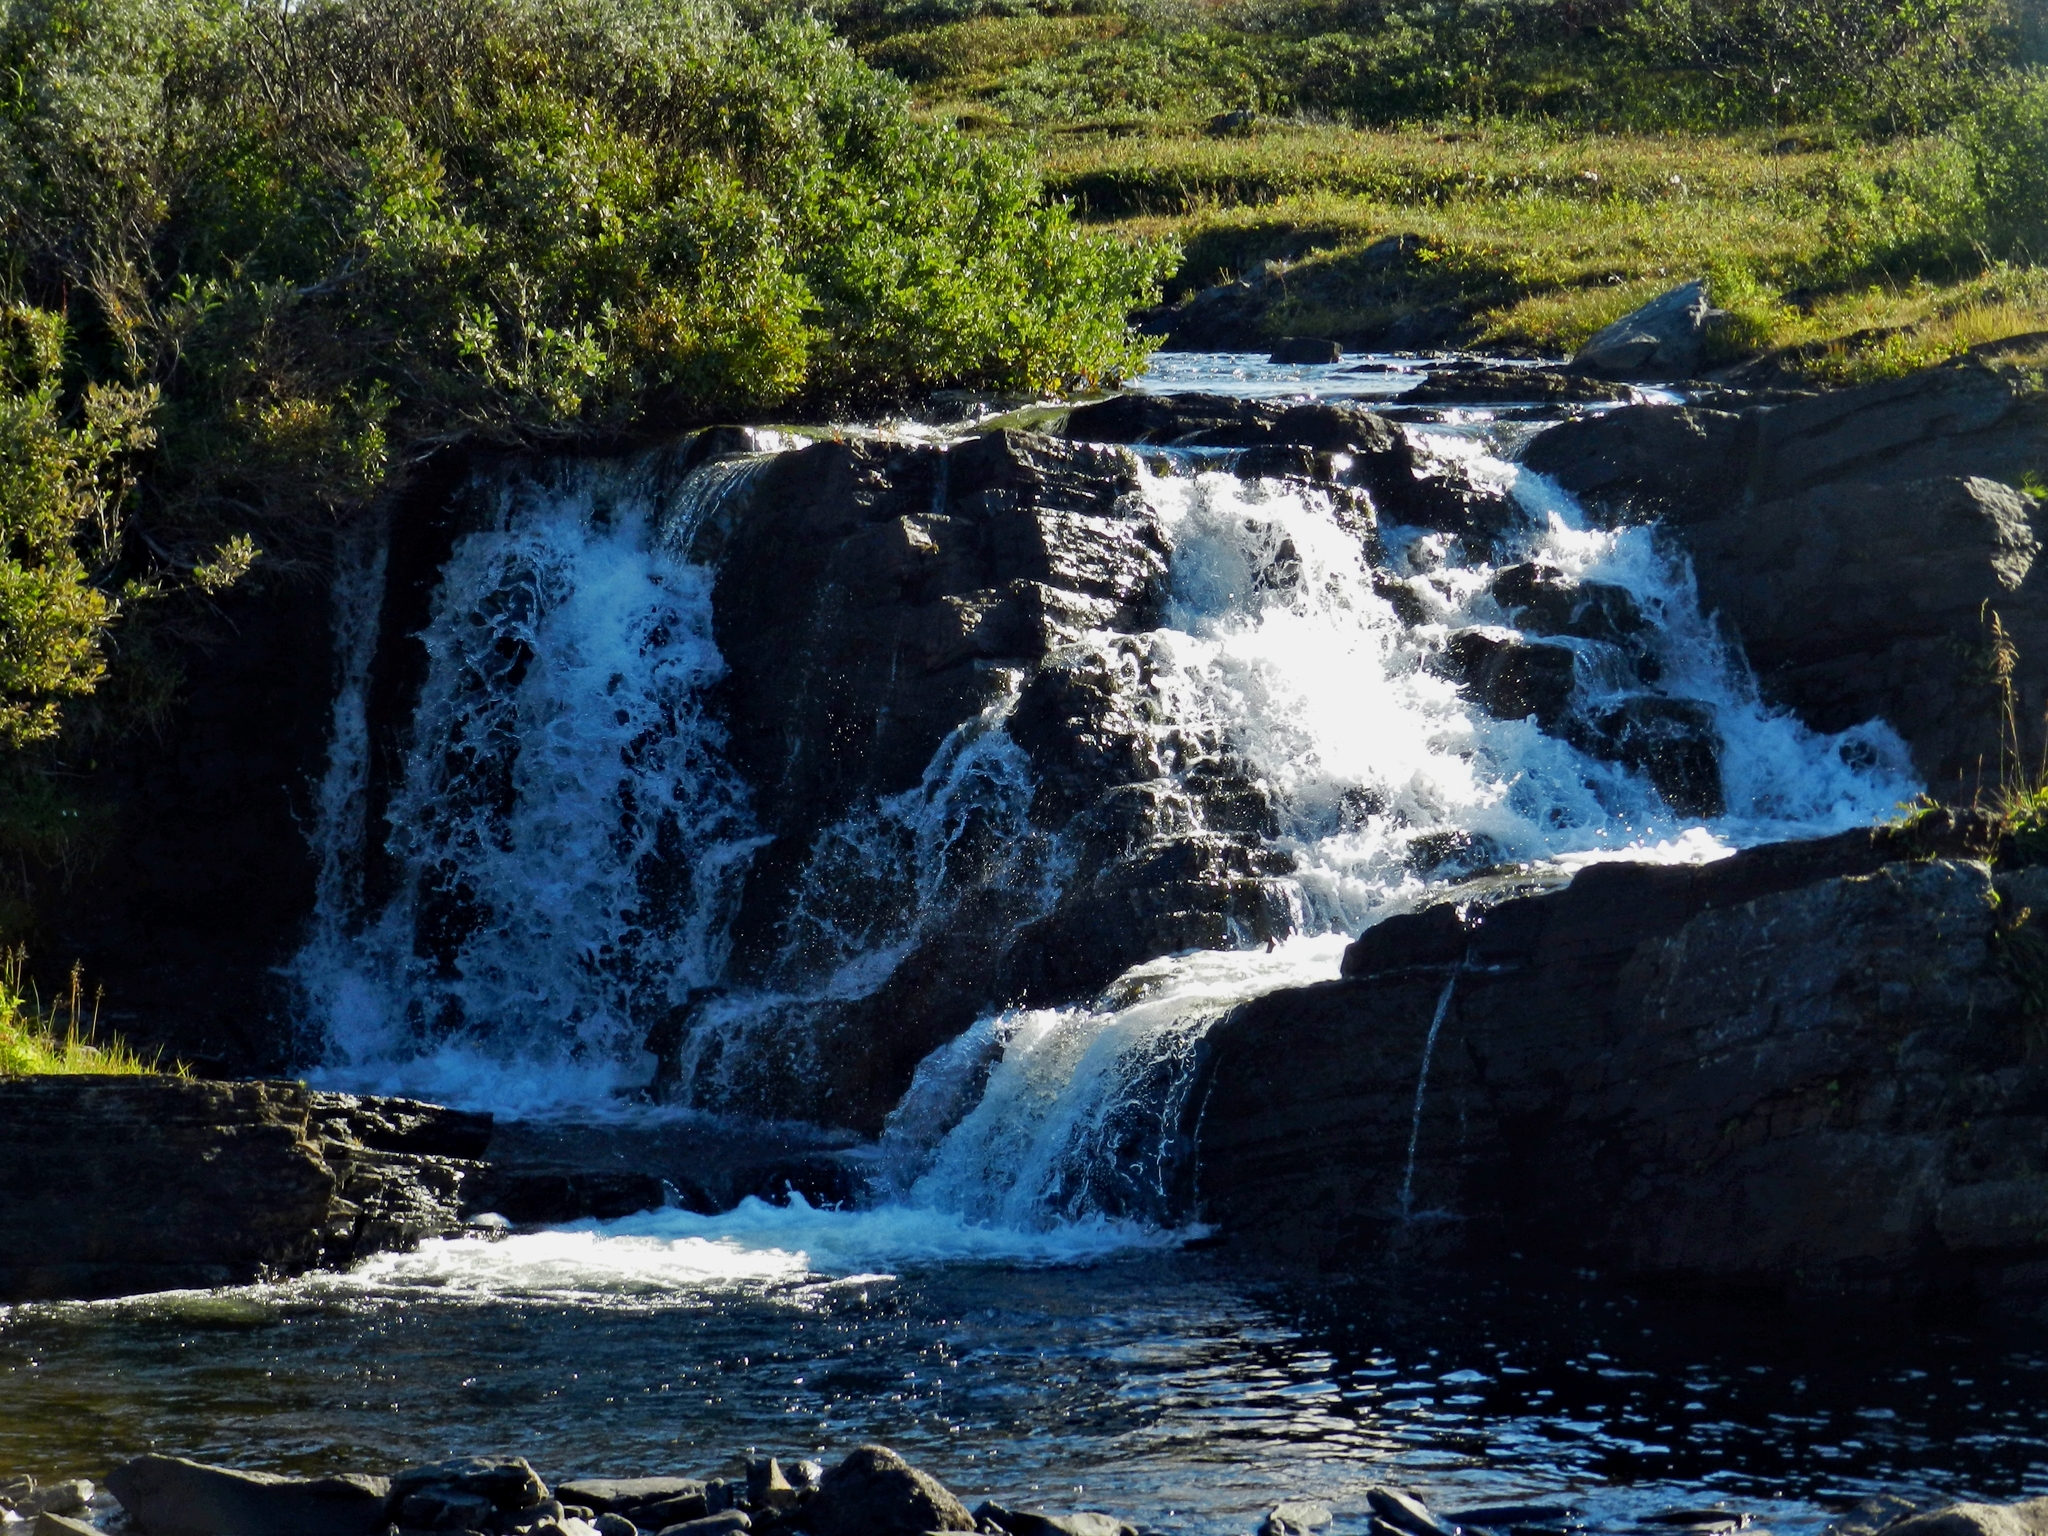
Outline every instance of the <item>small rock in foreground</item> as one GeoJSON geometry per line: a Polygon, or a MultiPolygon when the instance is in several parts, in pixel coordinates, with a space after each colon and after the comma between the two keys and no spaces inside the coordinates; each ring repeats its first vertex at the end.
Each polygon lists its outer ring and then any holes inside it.
{"type": "Polygon", "coordinates": [[[887,1447],[864,1445],[823,1477],[818,1492],[806,1509],[805,1524],[812,1536],[917,1536],[927,1532],[976,1530],[975,1520],[959,1499],[932,1477],[914,1468],[887,1447]]]}
{"type": "Polygon", "coordinates": [[[1290,1500],[1277,1505],[1266,1517],[1259,1530],[1259,1536],[1304,1536],[1331,1524],[1334,1517],[1329,1505],[1319,1501],[1302,1501],[1290,1500]]]}

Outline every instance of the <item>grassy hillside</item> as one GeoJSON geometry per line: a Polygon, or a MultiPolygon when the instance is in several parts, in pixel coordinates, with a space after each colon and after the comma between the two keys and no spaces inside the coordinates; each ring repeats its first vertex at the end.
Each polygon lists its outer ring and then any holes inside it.
{"type": "Polygon", "coordinates": [[[1825,2],[1798,7],[1520,4],[1109,4],[1070,10],[1011,6],[941,19],[944,1],[845,4],[836,19],[870,61],[903,76],[926,114],[1031,147],[1048,183],[1094,228],[1179,242],[1187,252],[1169,292],[1256,273],[1277,274],[1284,294],[1264,315],[1265,334],[1331,334],[1368,341],[1412,315],[1454,315],[1460,341],[1491,347],[1561,353],[1664,286],[1705,273],[1734,320],[1719,336],[1725,360],[1778,351],[1789,368],[1834,381],[1900,371],[2000,338],[2048,329],[2042,209],[2048,150],[2048,88],[2027,63],[2041,54],[2037,14],[1992,3],[1921,6],[1825,2]],[[1416,236],[1416,254],[1392,270],[1367,252],[1391,234],[1416,236]]]}

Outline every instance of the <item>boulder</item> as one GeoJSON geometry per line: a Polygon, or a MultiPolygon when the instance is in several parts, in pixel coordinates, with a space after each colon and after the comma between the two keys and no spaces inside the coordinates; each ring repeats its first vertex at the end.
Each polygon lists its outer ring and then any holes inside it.
{"type": "Polygon", "coordinates": [[[1636,695],[1610,708],[1595,710],[1567,733],[1589,755],[1620,763],[1645,775],[1670,807],[1682,816],[1719,817],[1727,809],[1720,768],[1720,739],[1713,708],[1700,701],[1655,695],[1636,695]]]}
{"type": "Polygon", "coordinates": [[[732,1536],[736,1533],[750,1530],[753,1525],[752,1517],[745,1511],[731,1509],[659,1528],[659,1536],[732,1536]]]}
{"type": "Polygon", "coordinates": [[[628,1513],[637,1507],[680,1499],[702,1498],[704,1485],[701,1480],[682,1477],[642,1477],[638,1478],[577,1478],[559,1484],[555,1492],[566,1504],[586,1507],[600,1514],[615,1511],[628,1513]]]}
{"type": "Polygon", "coordinates": [[[1013,1536],[1138,1536],[1137,1528],[1114,1516],[1098,1512],[1077,1512],[1065,1514],[1010,1510],[991,1502],[983,1504],[976,1512],[977,1519],[982,1519],[1013,1536]]]}
{"type": "Polygon", "coordinates": [[[1907,740],[1920,775],[1940,793],[1970,795],[1979,763],[2000,760],[1998,698],[1985,685],[1986,609],[1995,610],[2018,651],[2014,681],[2027,761],[2040,752],[2037,725],[2048,702],[2048,609],[2032,571],[2038,543],[2033,500],[2012,489],[2039,468],[2048,397],[2016,372],[1967,362],[1826,395],[1732,412],[1638,405],[1551,428],[1528,445],[1523,463],[1555,478],[1607,519],[1662,517],[1699,574],[1702,602],[1741,640],[1767,694],[1826,732],[1882,717],[1907,740]]]}
{"type": "Polygon", "coordinates": [[[402,1100],[319,1093],[293,1082],[214,1082],[166,1077],[25,1077],[0,1085],[0,1300],[91,1297],[245,1283],[262,1274],[294,1274],[461,1229],[462,1191],[491,1135],[491,1118],[402,1100]]]}
{"type": "Polygon", "coordinates": [[[1819,730],[1835,732],[1876,717],[1888,721],[1911,745],[1919,774],[1936,786],[1951,785],[2000,753],[1998,697],[1990,682],[1990,614],[1995,612],[2017,652],[2020,720],[2030,733],[2048,701],[2048,604],[2033,573],[2040,547],[2033,499],[1991,479],[1967,478],[1824,484],[1778,500],[1739,505],[1685,529],[1704,608],[1717,615],[1741,645],[1764,690],[1819,730]]]}
{"type": "Polygon", "coordinates": [[[2048,1498],[2003,1505],[1964,1502],[1901,1518],[1883,1527],[1886,1536],[2044,1536],[2048,1531],[2048,1498]]]}
{"type": "Polygon", "coordinates": [[[1333,364],[1342,360],[1343,348],[1338,342],[1324,338],[1296,337],[1283,337],[1274,346],[1269,361],[1276,365],[1318,365],[1333,364]]]}
{"type": "Polygon", "coordinates": [[[975,1519],[961,1502],[937,1480],[916,1469],[886,1447],[868,1446],[858,1449],[825,1475],[815,1496],[805,1508],[804,1522],[811,1536],[912,1536],[916,1533],[975,1530],[975,1519]]]}
{"type": "Polygon", "coordinates": [[[180,1458],[146,1454],[117,1468],[107,1476],[108,1487],[146,1536],[383,1536],[390,1485],[387,1479],[353,1474],[315,1478],[288,1477],[216,1467],[180,1458]]]}
{"type": "Polygon", "coordinates": [[[639,1528],[631,1518],[616,1512],[598,1513],[590,1523],[597,1536],[639,1536],[639,1528]]]}
{"type": "Polygon", "coordinates": [[[1670,290],[1596,333],[1576,352],[1571,366],[1582,372],[1611,379],[1679,379],[1693,377],[1700,371],[1711,326],[1725,315],[1711,306],[1707,280],[1699,279],[1670,290]]]}
{"type": "Polygon", "coordinates": [[[390,1492],[395,1508],[420,1495],[447,1500],[481,1499],[498,1512],[536,1510],[550,1498],[547,1486],[524,1458],[497,1460],[486,1458],[458,1458],[404,1469],[390,1480],[390,1492]]]}
{"type": "Polygon", "coordinates": [[[1443,404],[1534,404],[1557,406],[1593,403],[1620,403],[1634,398],[1635,392],[1624,384],[1600,380],[1552,367],[1483,367],[1432,369],[1421,383],[1398,396],[1400,405],[1443,404]]]}
{"type": "Polygon", "coordinates": [[[1491,593],[1521,631],[1540,636],[1570,636],[1628,647],[1646,630],[1646,621],[1633,594],[1621,586],[1593,581],[1573,581],[1553,566],[1526,562],[1502,568],[1495,577],[1491,593]]]}
{"type": "Polygon", "coordinates": [[[83,1521],[64,1515],[44,1511],[35,1516],[30,1536],[103,1536],[95,1527],[83,1521]]]}
{"type": "Polygon", "coordinates": [[[1367,1501],[1375,1516],[1394,1528],[1411,1536],[1456,1536],[1455,1531],[1436,1518],[1421,1501],[1400,1490],[1376,1485],[1367,1490],[1367,1501]]]}
{"type": "Polygon", "coordinates": [[[1334,1518],[1330,1505],[1317,1501],[1290,1500],[1281,1503],[1269,1512],[1259,1527],[1258,1536],[1307,1536],[1330,1525],[1334,1518]]]}
{"type": "Polygon", "coordinates": [[[1532,718],[1547,731],[1559,731],[1569,714],[1576,687],[1577,653],[1568,645],[1527,640],[1512,631],[1488,626],[1455,631],[1445,642],[1444,669],[1459,681],[1466,694],[1494,717],[1509,720],[1532,718]]]}

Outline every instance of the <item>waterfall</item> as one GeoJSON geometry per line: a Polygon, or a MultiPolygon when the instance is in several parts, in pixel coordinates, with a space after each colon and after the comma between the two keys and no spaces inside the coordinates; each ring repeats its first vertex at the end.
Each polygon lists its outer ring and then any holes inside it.
{"type": "MultiPolygon", "coordinates": [[[[1467,549],[1452,535],[1388,525],[1366,534],[1340,492],[1295,481],[1237,477],[1219,454],[1151,454],[1135,493],[1171,550],[1166,589],[1147,630],[1080,632],[1052,659],[1097,656],[1164,771],[1156,790],[1255,850],[1285,933],[1238,923],[1235,948],[1153,955],[1089,999],[992,1011],[927,1057],[872,1152],[878,1189],[895,1205],[1018,1230],[1175,1221],[1187,1208],[1184,1149],[1205,1032],[1249,997],[1334,975],[1343,944],[1360,929],[1485,866],[1711,858],[1741,845],[1865,824],[1914,791],[1903,745],[1881,724],[1826,737],[1762,703],[1752,678],[1699,610],[1689,569],[1646,528],[1594,529],[1558,488],[1512,463],[1506,428],[1440,432],[1429,446],[1512,496],[1520,517],[1493,549],[1467,549]],[[1575,707],[1592,712],[1654,695],[1712,721],[1724,813],[1678,814],[1642,771],[1475,705],[1442,664],[1453,632],[1514,627],[1492,590],[1501,567],[1524,561],[1624,591],[1645,622],[1631,649],[1572,637],[1575,707]]],[[[730,965],[736,912],[766,830],[718,718],[719,654],[703,528],[744,513],[771,452],[676,471],[674,454],[480,477],[419,638],[427,659],[380,818],[371,813],[369,691],[384,556],[368,548],[337,588],[343,661],[329,769],[319,789],[320,910],[294,971],[329,1082],[434,1095],[521,1114],[567,1105],[579,1114],[650,1081],[649,1029],[666,1017],[690,1021],[657,1087],[682,1106],[773,1117],[798,1106],[824,1051],[860,1048],[844,1031],[964,920],[1019,935],[1054,911],[1076,878],[1076,848],[1039,807],[1032,759],[1011,733],[1028,664],[989,663],[983,703],[953,726],[911,788],[856,800],[797,848],[774,949],[742,976],[730,965]]],[[[1401,1210],[1408,1211],[1429,1062],[1456,980],[1440,997],[1419,1075],[1401,1210]]],[[[932,516],[948,505],[941,459],[932,516]]]]}
{"type": "MultiPolygon", "coordinates": [[[[428,661],[386,815],[392,892],[377,911],[363,910],[360,877],[342,873],[363,860],[364,682],[374,641],[350,647],[316,833],[324,876],[314,932],[294,968],[306,1012],[325,1034],[326,1076],[345,1085],[388,1086],[515,1109],[596,1097],[633,1078],[650,1013],[722,974],[732,905],[758,836],[706,696],[723,671],[711,633],[710,572],[686,558],[690,531],[732,491],[748,466],[720,463],[674,484],[658,460],[619,466],[571,466],[546,477],[512,476],[471,488],[486,505],[480,528],[454,540],[423,636],[428,661]]],[[[374,565],[338,588],[348,635],[363,630],[377,585],[374,565]]]]}
{"type": "Polygon", "coordinates": [[[1438,999],[1428,1028],[1418,1072],[1409,1136],[1399,1197],[1400,1218],[1405,1224],[1413,1217],[1413,1185],[1430,1069],[1438,1038],[1453,998],[1458,980],[1464,967],[1462,963],[1450,970],[1438,999]]]}

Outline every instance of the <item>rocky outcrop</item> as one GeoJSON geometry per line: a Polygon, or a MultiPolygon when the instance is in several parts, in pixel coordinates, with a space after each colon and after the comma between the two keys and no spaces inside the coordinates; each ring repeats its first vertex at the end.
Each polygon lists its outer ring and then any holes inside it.
{"type": "Polygon", "coordinates": [[[461,1227],[464,1181],[476,1172],[490,1134],[490,1118],[408,1101],[315,1092],[298,1083],[193,1081],[167,1077],[21,1078],[0,1084],[0,1300],[95,1297],[240,1283],[350,1260],[461,1227]]]}
{"type": "Polygon", "coordinates": [[[2028,1291],[2048,1256],[2048,1069],[2010,966],[2008,926],[2039,883],[2032,870],[1999,877],[1967,858],[1900,862],[1907,851],[1981,846],[1983,830],[1968,820],[1757,849],[1704,867],[1593,865],[1563,890],[1489,905],[1439,906],[1370,929],[1346,957],[1344,980],[1256,999],[1212,1031],[1196,1171],[1202,1215],[1269,1248],[1356,1263],[1412,1244],[1464,1253],[1516,1252],[1644,1279],[1743,1288],[1844,1291],[1887,1298],[2028,1291]]]}
{"type": "Polygon", "coordinates": [[[1968,798],[2000,762],[1999,696],[1993,685],[1991,612],[2016,650],[2016,715],[2031,736],[2048,702],[2048,602],[2036,566],[2036,501],[2015,488],[2048,461],[2048,400],[2018,376],[1971,363],[1815,398],[1733,412],[1640,405],[1554,428],[1531,443],[1524,463],[1554,477],[1609,518],[1664,517],[1673,539],[1693,555],[1703,605],[1740,641],[1766,692],[1827,732],[1882,717],[1909,741],[1919,772],[1937,790],[1968,798]]]}
{"type": "Polygon", "coordinates": [[[797,999],[756,1010],[749,1027],[788,1042],[785,1051],[750,1051],[750,1076],[709,1086],[721,1063],[689,1054],[690,1032],[719,999],[704,998],[653,1034],[664,1093],[875,1131],[924,1057],[997,1001],[1066,999],[1098,989],[1134,960],[1193,943],[1223,943],[1270,905],[1255,827],[1242,825],[1247,781],[1218,762],[1195,797],[1170,787],[1146,701],[1145,654],[1115,637],[1152,628],[1164,596],[1168,544],[1137,491],[1137,464],[1123,448],[1001,431],[948,449],[832,441],[776,458],[694,546],[720,572],[714,598],[718,645],[730,668],[720,693],[733,758],[750,782],[767,841],[754,855],[735,929],[731,983],[797,999]],[[824,866],[846,843],[841,831],[890,796],[917,789],[947,743],[992,710],[1024,757],[1024,819],[962,826],[946,852],[943,889],[887,892],[824,866]],[[863,988],[814,995],[846,957],[835,944],[844,930],[887,920],[903,929],[893,965],[863,988]],[[1032,839],[1072,829],[1088,853],[1048,907],[1048,881],[1027,867],[1032,839]],[[827,906],[840,898],[864,908],[841,917],[827,906]]]}

